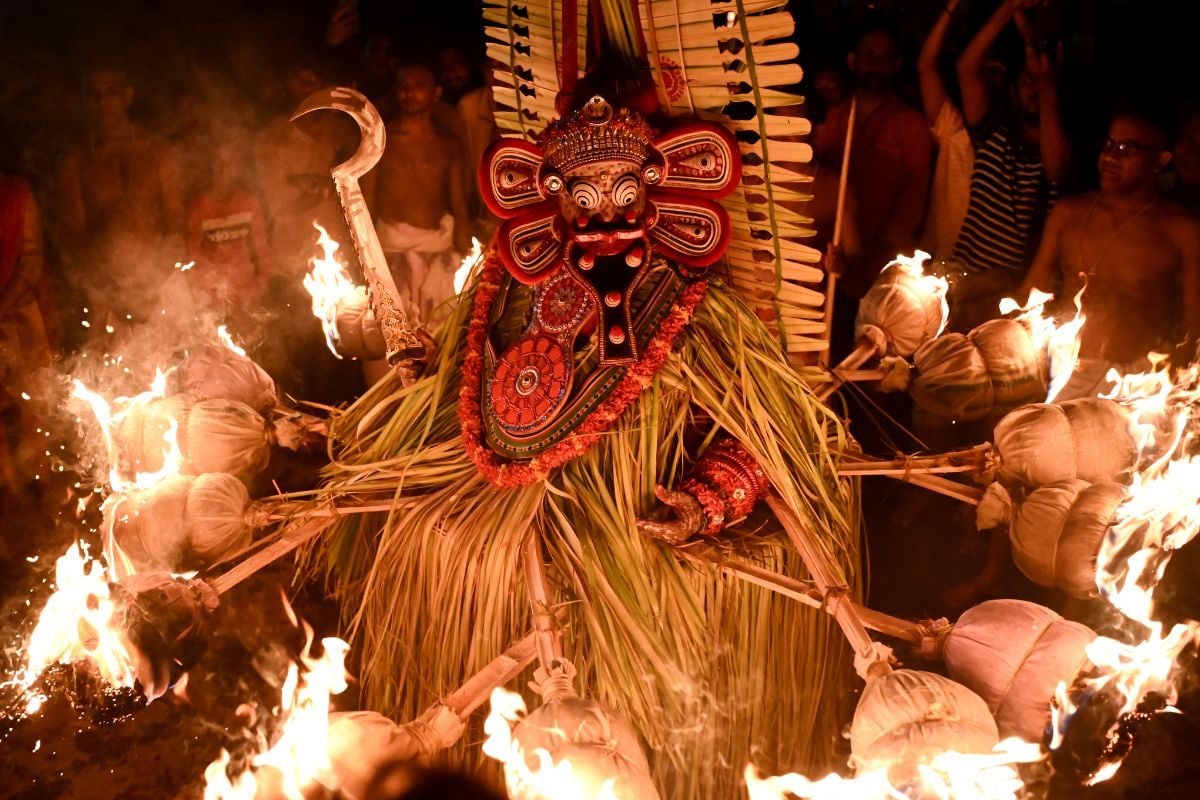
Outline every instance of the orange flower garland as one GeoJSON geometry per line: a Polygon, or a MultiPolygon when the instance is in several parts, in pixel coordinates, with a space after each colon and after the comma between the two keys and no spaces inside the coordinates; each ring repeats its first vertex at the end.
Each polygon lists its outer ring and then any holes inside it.
{"type": "Polygon", "coordinates": [[[501,288],[504,268],[493,247],[485,258],[469,324],[459,398],[459,418],[465,448],[470,458],[489,481],[503,489],[526,486],[543,479],[552,471],[585,452],[641,394],[667,359],[679,334],[691,320],[707,289],[707,281],[697,279],[684,289],[637,363],[629,367],[609,397],[583,420],[572,436],[550,447],[527,462],[501,460],[486,444],[481,407],[482,376],[484,365],[484,349],[488,336],[488,322],[494,302],[501,288]]]}

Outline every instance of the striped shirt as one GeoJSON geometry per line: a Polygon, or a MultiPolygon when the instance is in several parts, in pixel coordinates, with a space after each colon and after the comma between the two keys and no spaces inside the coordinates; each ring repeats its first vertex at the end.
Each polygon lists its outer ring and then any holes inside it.
{"type": "Polygon", "coordinates": [[[1021,142],[1009,117],[996,109],[980,125],[969,127],[975,153],[967,212],[953,252],[954,258],[977,270],[1005,269],[1023,273],[1027,270],[1037,246],[1047,213],[1057,194],[1057,187],[1046,177],[1039,151],[1021,142]]]}

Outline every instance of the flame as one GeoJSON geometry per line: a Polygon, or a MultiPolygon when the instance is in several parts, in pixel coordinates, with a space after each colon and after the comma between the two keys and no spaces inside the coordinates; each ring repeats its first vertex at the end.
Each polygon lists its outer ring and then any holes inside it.
{"type": "Polygon", "coordinates": [[[564,759],[555,764],[549,751],[538,747],[532,754],[537,763],[537,767],[530,767],[521,745],[513,735],[514,726],[523,718],[526,711],[525,703],[521,695],[496,687],[490,697],[491,710],[483,726],[487,737],[482,747],[484,754],[502,763],[509,795],[512,800],[616,800],[614,787],[615,779],[610,778],[598,787],[592,785],[581,775],[577,777],[569,759],[564,759]]]}
{"type": "Polygon", "coordinates": [[[347,302],[361,289],[352,282],[345,267],[335,256],[340,246],[320,224],[313,222],[314,227],[319,233],[318,246],[323,250],[323,255],[313,259],[310,271],[303,279],[303,285],[312,297],[312,313],[321,321],[328,347],[335,356],[341,358],[337,348],[339,338],[336,325],[339,304],[347,302]]]}
{"type": "Polygon", "coordinates": [[[911,257],[898,253],[885,269],[899,269],[918,281],[923,290],[940,301],[941,313],[941,322],[935,336],[940,336],[944,330],[949,318],[949,307],[946,298],[949,288],[947,280],[943,277],[925,273],[925,264],[931,258],[930,254],[921,250],[916,250],[911,257]]]}
{"type": "MultiPolygon", "coordinates": [[[[1059,688],[1053,710],[1053,747],[1057,747],[1080,704],[1101,691],[1120,699],[1119,716],[1137,710],[1151,693],[1161,696],[1165,711],[1174,711],[1180,674],[1176,663],[1185,650],[1200,643],[1200,623],[1193,621],[1177,624],[1164,633],[1162,624],[1153,618],[1156,591],[1172,554],[1200,533],[1200,456],[1193,455],[1196,434],[1200,431],[1200,364],[1195,363],[1173,374],[1165,366],[1165,356],[1153,355],[1151,372],[1121,376],[1112,370],[1107,377],[1117,385],[1108,397],[1130,409],[1130,433],[1137,448],[1137,461],[1126,498],[1118,508],[1097,557],[1096,585],[1101,595],[1126,618],[1130,642],[1099,636],[1086,650],[1095,670],[1080,681],[1080,691],[1073,697],[1062,684],[1059,688]]],[[[1088,782],[1092,784],[1107,780],[1119,770],[1124,754],[1108,757],[1088,782]]],[[[1119,731],[1119,718],[1108,731],[1110,744],[1119,731]]]]}
{"type": "Polygon", "coordinates": [[[455,294],[461,294],[471,274],[482,257],[482,244],[477,238],[472,237],[470,253],[462,260],[460,267],[455,273],[453,282],[455,294]]]}
{"type": "Polygon", "coordinates": [[[80,379],[74,379],[72,396],[85,402],[90,408],[100,427],[105,451],[109,466],[109,485],[114,492],[151,488],[164,479],[179,474],[185,462],[178,441],[178,423],[173,419],[169,420],[164,434],[163,465],[159,470],[152,472],[136,472],[131,478],[121,471],[113,431],[134,407],[144,406],[153,400],[165,397],[169,371],[165,373],[157,368],[150,389],[132,397],[118,397],[111,404],[101,395],[90,389],[80,379]],[[113,412],[114,405],[119,409],[113,412]]]}
{"type": "Polygon", "coordinates": [[[114,687],[133,688],[135,680],[134,649],[121,628],[114,620],[118,603],[112,595],[107,569],[101,561],[90,557],[80,543],[75,543],[56,561],[54,591],[40,615],[27,645],[25,664],[13,683],[27,692],[28,702],[24,713],[36,713],[45,697],[27,691],[46,668],[54,664],[70,664],[85,660],[92,663],[103,680],[114,687]]]}
{"type": "Polygon", "coordinates": [[[245,349],[236,344],[229,333],[226,325],[219,325],[217,328],[217,335],[220,342],[231,351],[237,355],[243,358],[247,356],[245,349]]]}
{"type": "Polygon", "coordinates": [[[328,754],[328,719],[331,695],[342,693],[347,687],[344,663],[349,646],[343,640],[331,637],[320,640],[325,652],[318,658],[311,657],[312,629],[305,623],[306,644],[300,656],[300,664],[290,663],[281,691],[280,705],[277,712],[280,723],[276,740],[268,747],[263,734],[259,734],[260,751],[251,758],[248,766],[235,776],[228,776],[229,754],[225,749],[206,769],[204,800],[253,800],[259,787],[255,772],[270,767],[279,777],[279,791],[290,800],[303,800],[305,787],[318,782],[333,790],[337,788],[328,754]]]}
{"type": "Polygon", "coordinates": [[[796,773],[763,778],[751,763],[746,766],[744,774],[750,800],[784,800],[788,795],[815,800],[903,800],[911,796],[949,798],[957,800],[1014,800],[1021,795],[1024,785],[1016,768],[1017,764],[1038,762],[1045,756],[1041,746],[1010,737],[1000,742],[990,754],[966,754],[948,751],[937,754],[924,763],[918,763],[905,787],[896,787],[892,782],[888,766],[873,768],[848,778],[834,773],[814,781],[796,773]]]}
{"type": "Polygon", "coordinates": [[[1000,301],[999,308],[1002,314],[1020,312],[1015,319],[1027,326],[1037,349],[1046,351],[1050,380],[1045,403],[1052,403],[1069,380],[1078,363],[1081,341],[1081,332],[1086,320],[1081,304],[1086,285],[1074,296],[1075,314],[1070,320],[1060,323],[1052,317],[1045,316],[1045,307],[1055,296],[1033,288],[1024,307],[1012,298],[1004,298],[1000,301]]]}

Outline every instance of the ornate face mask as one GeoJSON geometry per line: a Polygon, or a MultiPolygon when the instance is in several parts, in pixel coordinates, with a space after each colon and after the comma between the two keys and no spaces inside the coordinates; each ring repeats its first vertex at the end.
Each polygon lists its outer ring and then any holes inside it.
{"type": "Polygon", "coordinates": [[[597,310],[601,367],[637,362],[641,344],[630,320],[629,301],[648,272],[652,252],[687,268],[704,269],[722,256],[731,233],[727,214],[716,201],[735,189],[740,179],[740,158],[731,135],[719,126],[701,123],[684,126],[658,138],[640,116],[628,111],[615,112],[605,99],[594,96],[582,109],[547,127],[540,146],[514,140],[502,140],[492,147],[481,166],[480,184],[488,207],[505,222],[497,236],[505,266],[516,280],[535,285],[563,271],[576,278],[597,310]]]}
{"type": "Polygon", "coordinates": [[[584,435],[615,408],[608,400],[631,372],[653,372],[666,356],[684,295],[698,302],[704,291],[689,289],[690,281],[724,254],[730,235],[729,216],[716,200],[734,190],[740,179],[740,157],[733,139],[722,127],[703,123],[688,125],[657,138],[642,118],[628,111],[615,112],[605,100],[596,96],[580,110],[546,128],[540,146],[512,139],[495,143],[481,165],[480,186],[489,208],[505,221],[494,239],[502,267],[517,281],[534,287],[532,314],[518,340],[497,350],[489,337],[481,355],[481,399],[465,416],[479,416],[487,446],[498,456],[520,463],[530,459],[555,460],[555,448],[580,447],[584,435]],[[595,330],[596,367],[586,375],[576,376],[574,343],[595,330]]]}

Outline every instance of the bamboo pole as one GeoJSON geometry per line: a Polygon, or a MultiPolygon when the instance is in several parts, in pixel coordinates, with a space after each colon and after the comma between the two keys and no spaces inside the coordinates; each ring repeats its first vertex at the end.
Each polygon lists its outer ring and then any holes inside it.
{"type": "MultiPolygon", "coordinates": [[[[766,501],[799,553],[822,596],[827,598],[839,586],[831,570],[812,541],[812,533],[807,530],[789,506],[778,495],[768,494],[766,501]]],[[[873,644],[853,605],[845,602],[837,602],[831,605],[834,616],[853,649],[860,657],[871,658],[874,651],[873,644]]]]}
{"type": "Polygon", "coordinates": [[[987,443],[972,448],[931,455],[907,456],[889,460],[880,460],[862,453],[847,452],[843,454],[845,461],[838,466],[837,471],[840,476],[856,476],[881,475],[898,477],[922,475],[975,472],[986,470],[990,466],[992,446],[987,443]]]}
{"type": "MultiPolygon", "coordinates": [[[[757,565],[736,559],[722,557],[714,551],[704,554],[705,558],[720,566],[724,571],[738,578],[796,600],[811,607],[820,608],[832,614],[834,608],[823,601],[821,591],[813,584],[783,575],[757,565]]],[[[852,606],[864,627],[885,635],[918,645],[922,638],[920,626],[908,620],[877,611],[848,600],[840,600],[852,606]]]]}
{"type": "Polygon", "coordinates": [[[547,675],[551,675],[556,663],[562,660],[561,640],[554,615],[551,613],[540,538],[536,535],[536,531],[531,531],[522,549],[527,591],[531,605],[537,654],[541,666],[547,675]]]}
{"type": "MultiPolygon", "coordinates": [[[[856,116],[857,98],[852,95],[848,118],[838,190],[833,235],[826,254],[827,266],[829,261],[830,254],[840,246],[841,240],[849,169],[856,116]]],[[[835,272],[828,270],[826,286],[824,317],[827,341],[831,341],[835,297],[838,278],[835,272]]],[[[829,347],[820,353],[820,363],[823,367],[829,364],[829,347]]]]}
{"type": "Polygon", "coordinates": [[[862,382],[877,381],[883,379],[887,373],[881,369],[852,369],[842,370],[840,369],[836,371],[837,376],[841,382],[862,382]]]}
{"type": "Polygon", "coordinates": [[[535,631],[531,631],[469,678],[457,689],[439,703],[454,712],[460,719],[464,720],[485,703],[494,689],[511,681],[533,662],[537,656],[536,637],[535,631]]]}
{"type": "Polygon", "coordinates": [[[820,385],[814,390],[815,397],[825,402],[844,382],[839,373],[844,371],[856,369],[872,357],[879,354],[875,345],[867,339],[861,339],[854,350],[831,371],[831,381],[820,385]]]}
{"type": "Polygon", "coordinates": [[[329,518],[303,521],[284,531],[277,539],[214,579],[208,583],[217,594],[225,593],[261,569],[281,558],[322,533],[332,524],[333,516],[329,518]]]}
{"type": "MultiPolygon", "coordinates": [[[[873,474],[879,474],[924,488],[971,505],[979,505],[984,495],[984,489],[963,484],[938,475],[920,471],[889,469],[873,474]]],[[[844,453],[845,458],[850,462],[849,466],[852,470],[855,464],[880,463],[890,463],[883,460],[856,453],[844,453]]],[[[839,467],[839,474],[856,474],[854,473],[842,473],[839,467]]]]}

